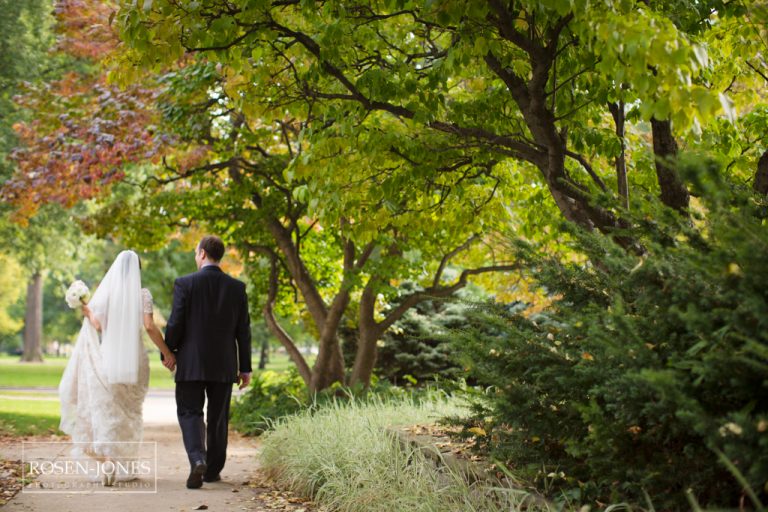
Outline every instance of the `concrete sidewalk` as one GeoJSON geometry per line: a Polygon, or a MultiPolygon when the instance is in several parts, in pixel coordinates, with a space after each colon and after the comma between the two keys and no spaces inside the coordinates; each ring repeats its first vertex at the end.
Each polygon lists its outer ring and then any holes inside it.
{"type": "MultiPolygon", "coordinates": [[[[257,442],[230,431],[227,462],[222,474],[222,482],[204,483],[202,489],[188,490],[185,485],[189,467],[175,415],[175,401],[172,392],[150,392],[144,404],[144,442],[157,443],[156,492],[154,474],[148,479],[125,483],[109,488],[81,477],[83,483],[81,492],[53,491],[57,476],[40,476],[35,484],[24,489],[3,508],[11,512],[100,512],[117,511],[136,512],[209,510],[214,511],[251,510],[263,510],[258,489],[251,485],[257,466],[256,458],[257,442]],[[141,493],[135,492],[136,487],[146,489],[141,493]]],[[[22,441],[0,444],[0,458],[22,460],[22,441]]],[[[40,445],[38,455],[43,454],[47,460],[66,457],[70,446],[40,445]]],[[[27,443],[24,448],[27,461],[31,458],[30,447],[36,447],[27,443]]]]}

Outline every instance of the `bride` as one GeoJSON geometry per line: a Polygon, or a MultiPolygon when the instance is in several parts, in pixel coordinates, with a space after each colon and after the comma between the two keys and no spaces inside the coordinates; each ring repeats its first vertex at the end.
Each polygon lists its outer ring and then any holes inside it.
{"type": "Polygon", "coordinates": [[[87,455],[101,461],[102,482],[108,486],[114,483],[119,460],[137,457],[143,429],[142,406],[148,387],[149,373],[148,357],[141,341],[142,324],[163,355],[163,364],[171,371],[175,366],[175,357],[164,342],[162,334],[152,319],[153,303],[149,290],[141,288],[139,257],[134,251],[124,251],[119,254],[99,285],[88,304],[83,306],[84,320],[73,351],[62,377],[59,387],[61,410],[60,430],[70,435],[75,445],[73,455],[87,455]]]}

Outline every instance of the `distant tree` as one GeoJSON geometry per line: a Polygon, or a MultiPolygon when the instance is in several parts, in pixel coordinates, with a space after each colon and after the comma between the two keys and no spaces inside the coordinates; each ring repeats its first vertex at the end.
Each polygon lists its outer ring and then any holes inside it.
{"type": "Polygon", "coordinates": [[[49,71],[48,67],[51,63],[46,54],[53,41],[51,28],[52,20],[49,2],[42,0],[31,0],[20,2],[12,0],[0,0],[0,12],[4,13],[0,19],[0,176],[6,180],[11,174],[12,166],[7,157],[18,142],[12,126],[21,119],[23,115],[13,101],[14,96],[19,93],[24,82],[36,80],[49,71]]]}
{"type": "MultiPolygon", "coordinates": [[[[33,0],[22,2],[0,0],[0,11],[4,13],[0,20],[0,175],[6,184],[18,163],[10,159],[21,143],[16,128],[27,119],[30,113],[13,100],[29,86],[49,76],[55,76],[61,63],[59,58],[48,52],[55,43],[51,5],[43,0],[33,0]]],[[[67,229],[61,229],[68,216],[60,217],[43,215],[38,219],[28,222],[25,230],[10,223],[11,212],[5,205],[1,212],[0,228],[6,236],[6,240],[14,240],[10,252],[27,272],[12,274],[16,280],[28,275],[26,295],[26,312],[24,318],[24,361],[38,361],[42,359],[43,285],[46,269],[46,249],[51,247],[46,237],[53,235],[57,237],[66,236],[67,229]]],[[[57,244],[55,253],[62,254],[63,247],[57,244]]]]}
{"type": "Polygon", "coordinates": [[[42,360],[45,283],[47,276],[53,275],[58,286],[69,286],[81,261],[92,249],[94,240],[83,233],[71,214],[54,205],[49,205],[42,208],[22,226],[12,222],[0,223],[0,233],[6,239],[13,239],[14,243],[10,252],[24,270],[21,274],[14,276],[16,280],[27,276],[26,305],[24,319],[23,352],[22,361],[38,361],[42,360]]]}

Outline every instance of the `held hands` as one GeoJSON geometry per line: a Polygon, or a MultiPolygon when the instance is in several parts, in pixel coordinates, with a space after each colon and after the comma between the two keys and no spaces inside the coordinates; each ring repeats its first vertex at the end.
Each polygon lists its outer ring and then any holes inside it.
{"type": "Polygon", "coordinates": [[[239,385],[239,389],[241,390],[245,388],[250,384],[252,373],[249,372],[245,373],[240,372],[242,373],[238,373],[237,382],[239,385]]]}
{"type": "Polygon", "coordinates": [[[173,371],[176,365],[175,355],[170,351],[166,353],[163,353],[161,359],[162,363],[169,371],[173,371]]]}

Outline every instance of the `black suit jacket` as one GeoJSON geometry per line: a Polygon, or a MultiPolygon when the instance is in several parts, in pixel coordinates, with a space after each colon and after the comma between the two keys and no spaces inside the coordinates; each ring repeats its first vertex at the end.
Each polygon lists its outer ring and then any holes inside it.
{"type": "Polygon", "coordinates": [[[245,284],[225,274],[218,266],[206,266],[197,272],[175,280],[172,310],[167,324],[165,340],[170,349],[176,353],[177,368],[175,382],[192,381],[236,382],[238,372],[252,372],[250,322],[245,284]]]}

